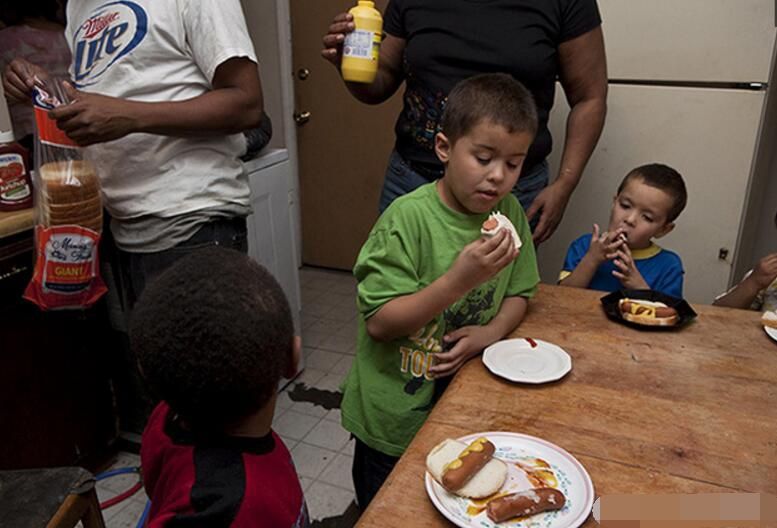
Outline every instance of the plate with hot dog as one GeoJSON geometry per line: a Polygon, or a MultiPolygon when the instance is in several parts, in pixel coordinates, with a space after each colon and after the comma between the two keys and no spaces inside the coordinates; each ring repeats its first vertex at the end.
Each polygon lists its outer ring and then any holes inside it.
{"type": "Polygon", "coordinates": [[[518,338],[499,341],[486,348],[483,353],[482,360],[486,367],[494,374],[514,382],[540,384],[558,380],[568,373],[572,367],[571,357],[566,351],[554,344],[537,339],[525,338],[518,338]]]}
{"type": "Polygon", "coordinates": [[[652,290],[619,290],[601,298],[601,302],[606,315],[611,319],[632,327],[651,330],[672,329],[681,328],[698,315],[685,300],[674,297],[652,290]]]}
{"type": "Polygon", "coordinates": [[[427,492],[435,507],[448,519],[459,527],[498,528],[574,528],[582,524],[590,514],[594,499],[594,488],[589,475],[580,462],[562,448],[544,440],[524,434],[507,432],[484,432],[453,439],[446,439],[432,449],[427,457],[425,483],[427,492]]]}

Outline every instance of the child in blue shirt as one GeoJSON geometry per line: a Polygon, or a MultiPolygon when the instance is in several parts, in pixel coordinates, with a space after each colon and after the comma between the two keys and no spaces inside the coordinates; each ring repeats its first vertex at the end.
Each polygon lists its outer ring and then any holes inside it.
{"type": "Polygon", "coordinates": [[[673,230],[675,221],[686,205],[687,193],[682,177],[677,171],[663,164],[648,164],[632,170],[622,181],[614,198],[607,230],[602,233],[598,225],[594,223],[592,234],[586,234],[573,241],[568,250],[559,281],[561,285],[608,291],[622,289],[651,289],[681,299],[684,273],[680,257],[675,253],[662,248],[654,243],[653,239],[662,237],[673,230]]]}

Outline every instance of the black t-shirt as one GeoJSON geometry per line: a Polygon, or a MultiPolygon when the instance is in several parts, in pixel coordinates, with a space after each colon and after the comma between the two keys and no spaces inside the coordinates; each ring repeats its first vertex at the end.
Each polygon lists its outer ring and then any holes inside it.
{"type": "Polygon", "coordinates": [[[480,73],[504,72],[512,75],[531,91],[537,104],[539,121],[538,133],[524,164],[524,171],[528,171],[551,152],[552,141],[547,125],[548,116],[554,100],[555,84],[559,69],[557,48],[559,44],[593,30],[602,23],[596,0],[391,0],[385,14],[384,30],[389,34],[407,40],[403,64],[406,82],[403,109],[396,124],[396,149],[405,159],[416,164],[439,166],[433,150],[434,142],[447,95],[458,81],[480,73]]]}

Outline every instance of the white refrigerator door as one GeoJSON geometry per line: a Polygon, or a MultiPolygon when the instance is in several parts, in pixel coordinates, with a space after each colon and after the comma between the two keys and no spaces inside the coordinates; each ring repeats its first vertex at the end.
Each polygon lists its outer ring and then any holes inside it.
{"type": "MultiPolygon", "coordinates": [[[[672,166],[683,175],[688,191],[688,205],[678,219],[675,230],[657,243],[680,254],[686,271],[684,296],[692,302],[711,302],[715,295],[726,289],[731,269],[731,257],[735,248],[764,100],[764,92],[733,90],[611,85],[605,129],[581,181],[570,202],[562,223],[550,241],[540,247],[538,256],[543,282],[556,283],[569,242],[590,230],[593,222],[606,227],[613,197],[621,180],[631,169],[646,163],[659,162],[672,166]],[[729,250],[728,260],[718,260],[720,248],[729,250]]],[[[568,107],[559,88],[550,125],[556,143],[550,159],[552,176],[557,174],[568,107]]]]}
{"type": "Polygon", "coordinates": [[[775,34],[775,0],[598,0],[602,18],[610,79],[637,79],[681,81],[767,82],[772,58],[775,34]]]}

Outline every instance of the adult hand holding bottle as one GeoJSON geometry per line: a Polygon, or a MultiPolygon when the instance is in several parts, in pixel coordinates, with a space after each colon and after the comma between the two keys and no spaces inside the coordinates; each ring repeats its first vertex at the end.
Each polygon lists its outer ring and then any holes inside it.
{"type": "MultiPolygon", "coordinates": [[[[371,84],[344,83],[359,101],[374,105],[385,101],[406,81],[403,106],[395,126],[397,140],[389,161],[380,202],[380,211],[384,210],[393,199],[441,176],[444,168],[434,153],[434,141],[449,92],[457,82],[480,73],[506,72],[524,84],[533,94],[540,118],[538,131],[523,166],[522,175],[513,191],[532,220],[535,243],[543,242],[552,235],[593,151],[603,127],[606,110],[607,80],[605,53],[597,0],[545,0],[470,2],[429,2],[425,0],[389,0],[383,15],[386,36],[381,46],[377,77],[371,84]],[[557,175],[552,179],[546,159],[554,147],[547,121],[554,101],[557,80],[570,106],[564,138],[555,138],[562,150],[557,175]]],[[[323,57],[339,68],[345,36],[356,28],[353,17],[342,12],[334,18],[324,39],[323,57]]]]}
{"type": "MultiPolygon", "coordinates": [[[[393,95],[401,84],[404,78],[401,68],[401,62],[405,47],[405,40],[389,35],[385,35],[380,45],[377,70],[374,80],[370,83],[350,82],[344,79],[349,91],[359,100],[368,104],[379,104],[393,95]]],[[[357,30],[354,15],[348,12],[338,14],[334,17],[326,35],[322,38],[324,47],[321,52],[322,56],[336,67],[340,72],[343,60],[343,49],[347,36],[357,30]]]]}

